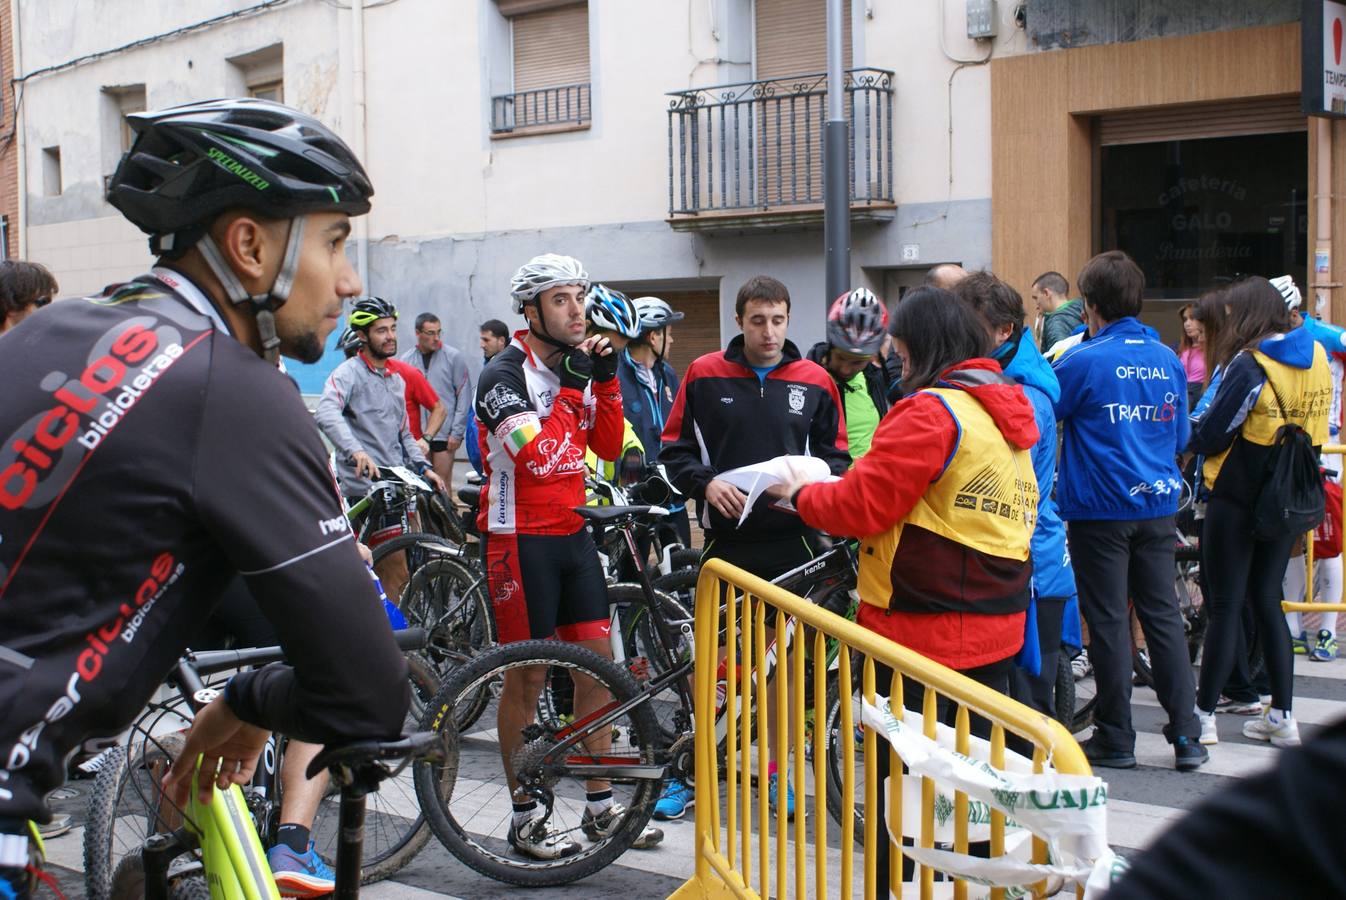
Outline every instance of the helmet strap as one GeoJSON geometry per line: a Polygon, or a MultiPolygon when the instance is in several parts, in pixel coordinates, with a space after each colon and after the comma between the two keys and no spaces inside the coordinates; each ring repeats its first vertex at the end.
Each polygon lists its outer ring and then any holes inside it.
{"type": "Polygon", "coordinates": [[[263,358],[274,365],[278,362],[280,353],[280,340],[276,331],[274,313],[288,298],[294,283],[307,216],[298,216],[290,221],[286,247],[281,267],[270,289],[266,293],[250,294],[225,259],[219,247],[207,231],[197,242],[196,246],[209,267],[219,281],[229,300],[236,306],[249,304],[257,324],[263,358]]]}
{"type": "Polygon", "coordinates": [[[574,347],[551,336],[547,328],[539,297],[535,296],[531,301],[537,313],[538,327],[529,326],[530,333],[545,343],[555,347],[564,352],[571,350],[574,347]]]}

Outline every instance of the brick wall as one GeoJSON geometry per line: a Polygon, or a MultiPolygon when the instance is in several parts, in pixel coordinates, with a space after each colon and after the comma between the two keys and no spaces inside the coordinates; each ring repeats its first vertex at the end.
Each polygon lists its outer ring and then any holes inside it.
{"type": "Polygon", "coordinates": [[[8,259],[18,255],[19,204],[18,195],[18,143],[15,130],[14,92],[8,88],[16,74],[13,63],[13,35],[10,4],[0,0],[0,83],[4,88],[0,95],[0,150],[0,214],[6,218],[8,225],[4,254],[8,259]]]}

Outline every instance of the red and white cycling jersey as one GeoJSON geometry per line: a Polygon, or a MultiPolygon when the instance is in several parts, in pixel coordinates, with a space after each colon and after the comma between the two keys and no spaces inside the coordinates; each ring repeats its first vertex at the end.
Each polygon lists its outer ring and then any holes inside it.
{"type": "Polygon", "coordinates": [[[489,481],[477,518],[481,530],[499,534],[571,534],[581,529],[582,521],[572,508],[585,504],[585,451],[591,444],[599,458],[616,458],[620,453],[624,427],[619,380],[592,382],[582,393],[574,388],[561,388],[558,376],[543,364],[523,341],[527,331],[519,331],[509,346],[491,359],[478,380],[475,402],[482,458],[489,481]]]}

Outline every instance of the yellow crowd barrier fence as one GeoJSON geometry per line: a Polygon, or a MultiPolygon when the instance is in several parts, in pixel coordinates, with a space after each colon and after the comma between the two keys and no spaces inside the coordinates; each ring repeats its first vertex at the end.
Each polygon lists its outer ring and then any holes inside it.
{"type": "MultiPolygon", "coordinates": [[[[866,814],[859,842],[855,834],[856,760],[876,760],[880,738],[869,726],[863,729],[863,756],[856,755],[856,718],[851,702],[840,703],[839,751],[843,762],[841,825],[831,822],[823,798],[829,750],[822,719],[828,667],[821,663],[812,669],[816,713],[811,763],[804,756],[805,655],[825,661],[828,640],[840,642],[835,683],[851,686],[853,658],[861,667],[863,695],[872,703],[879,687],[887,687],[894,716],[902,717],[904,680],[924,685],[922,720],[925,736],[935,738],[937,696],[956,704],[956,751],[968,754],[972,714],[990,721],[991,766],[1004,770],[1006,734],[1016,734],[1033,744],[1033,771],[1041,773],[1048,758],[1058,774],[1092,774],[1081,748],[1061,724],[976,682],[737,567],[715,559],[703,565],[697,587],[695,619],[695,875],[671,896],[676,900],[698,898],[875,897],[877,842],[890,841],[888,883],[897,896],[934,897],[935,870],[918,865],[915,884],[902,886],[902,847],[877,832],[876,817],[866,814]],[[784,802],[771,811],[766,787],[770,741],[765,702],[773,693],[776,708],[792,710],[787,723],[773,735],[780,778],[791,777],[798,804],[793,822],[788,821],[784,802]],[[839,888],[830,887],[828,869],[829,833],[840,832],[839,888]],[[806,815],[805,768],[812,769],[816,806],[806,815]],[[894,672],[890,685],[875,685],[875,664],[887,666],[894,672]],[[723,735],[716,735],[717,708],[725,707],[723,735]],[[752,772],[760,776],[761,789],[753,793],[752,772]],[[720,781],[726,786],[721,815],[720,781]],[[710,598],[725,597],[724,607],[710,598]]],[[[884,741],[890,760],[890,832],[903,835],[902,770],[896,754],[884,741]]],[[[936,789],[932,779],[921,778],[920,847],[933,847],[936,789]]],[[[955,852],[968,852],[968,796],[960,791],[954,795],[955,852]]],[[[990,855],[999,856],[1005,852],[1005,815],[993,810],[990,815],[990,855]]],[[[864,765],[863,809],[879,808],[877,766],[864,765]]],[[[1033,862],[1046,862],[1046,844],[1034,837],[1033,862]]],[[[951,893],[958,900],[967,898],[968,883],[955,881],[951,893]]],[[[1003,888],[991,894],[1003,899],[1003,888]]]]}
{"type": "MultiPolygon", "coordinates": [[[[1306,569],[1305,592],[1305,601],[1282,600],[1283,612],[1298,612],[1303,613],[1320,612],[1346,612],[1346,603],[1340,602],[1342,598],[1335,602],[1314,602],[1314,575],[1313,532],[1306,535],[1304,559],[1306,569]]],[[[1338,465],[1329,467],[1341,471],[1341,461],[1346,461],[1346,445],[1335,444],[1322,446],[1321,453],[1324,457],[1336,455],[1339,459],[1338,465]]]]}

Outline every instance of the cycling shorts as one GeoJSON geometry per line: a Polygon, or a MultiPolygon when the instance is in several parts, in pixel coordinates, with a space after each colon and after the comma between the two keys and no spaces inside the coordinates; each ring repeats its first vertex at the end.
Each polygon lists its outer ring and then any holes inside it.
{"type": "Polygon", "coordinates": [[[448,447],[447,440],[430,440],[429,445],[432,453],[437,453],[450,452],[448,447]]]}
{"type": "Polygon", "coordinates": [[[557,638],[571,642],[607,638],[610,630],[606,579],[591,534],[585,528],[571,535],[490,534],[485,537],[488,585],[493,603],[500,645],[524,640],[557,638]]]}

